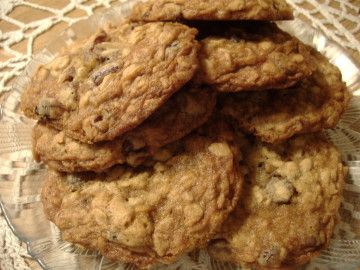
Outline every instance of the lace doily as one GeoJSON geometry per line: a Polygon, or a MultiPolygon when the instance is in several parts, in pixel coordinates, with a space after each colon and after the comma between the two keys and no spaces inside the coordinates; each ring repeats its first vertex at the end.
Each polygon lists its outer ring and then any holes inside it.
{"type": "MultiPolygon", "coordinates": [[[[0,269],[8,270],[12,269],[21,270],[32,270],[28,266],[24,260],[24,257],[30,257],[27,253],[26,248],[23,246],[12,232],[8,225],[2,216],[0,219],[0,269]]],[[[2,214],[1,209],[0,214],[2,214]]]]}
{"type": "Polygon", "coordinates": [[[360,51],[360,40],[356,37],[360,32],[360,11],[359,2],[356,6],[355,1],[345,0],[326,0],[321,2],[317,0],[287,0],[296,11],[296,16],[302,16],[311,21],[313,27],[321,30],[331,39],[342,45],[343,47],[352,49],[356,51],[360,51]]]}
{"type": "MultiPolygon", "coordinates": [[[[109,7],[121,1],[122,0],[65,0],[61,1],[45,0],[1,0],[0,7],[0,93],[10,90],[11,86],[11,81],[22,72],[34,53],[38,52],[40,48],[34,48],[34,42],[40,38],[54,26],[63,23],[70,25],[93,14],[96,10],[109,7]],[[25,22],[20,20],[14,15],[19,7],[26,8],[29,12],[36,11],[46,12],[48,15],[44,18],[29,22],[25,22]],[[57,3],[64,2],[65,4],[59,7],[45,5],[45,3],[57,3]],[[76,16],[68,15],[75,11],[78,11],[76,16]],[[17,45],[22,43],[23,47],[20,51],[17,45]]],[[[337,42],[347,49],[360,61],[360,0],[287,0],[295,10],[295,14],[322,31],[330,38],[337,42]]],[[[30,269],[23,258],[29,257],[24,246],[12,233],[6,222],[2,216],[0,210],[0,269],[10,270],[11,269],[30,269]]]]}
{"type": "MultiPolygon", "coordinates": [[[[0,6],[0,19],[18,28],[16,30],[5,32],[0,28],[0,54],[4,54],[4,59],[8,58],[0,63],[0,92],[10,90],[10,82],[15,76],[19,75],[29,61],[33,52],[33,46],[35,39],[55,25],[61,22],[64,22],[70,25],[84,18],[84,16],[73,18],[66,15],[75,9],[79,9],[85,12],[85,17],[91,15],[94,9],[101,6],[108,7],[120,1],[106,0],[98,0],[94,1],[80,0],[72,0],[66,5],[61,10],[36,3],[46,1],[2,0],[0,6]],[[28,23],[12,18],[11,13],[15,8],[20,6],[24,6],[34,10],[39,10],[48,12],[52,15],[46,18],[28,23]],[[26,39],[26,52],[22,53],[12,47],[26,39]]],[[[301,14],[301,16],[309,20],[314,27],[322,30],[329,37],[340,44],[344,47],[357,51],[360,49],[360,40],[355,36],[360,34],[360,26],[359,5],[354,4],[356,0],[327,0],[323,1],[311,0],[288,0],[295,10],[297,15],[301,14]]]]}

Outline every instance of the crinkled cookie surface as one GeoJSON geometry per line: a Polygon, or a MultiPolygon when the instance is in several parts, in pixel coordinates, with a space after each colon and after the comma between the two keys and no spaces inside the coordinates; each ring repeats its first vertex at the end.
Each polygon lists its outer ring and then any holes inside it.
{"type": "Polygon", "coordinates": [[[344,168],[342,164],[340,155],[334,146],[328,142],[323,134],[310,134],[295,137],[284,143],[275,145],[270,145],[258,142],[253,143],[245,153],[244,160],[248,168],[248,173],[245,177],[244,191],[237,207],[223,227],[222,232],[209,246],[209,250],[212,256],[220,260],[230,261],[248,267],[255,267],[259,269],[287,269],[307,262],[322,249],[327,247],[332,236],[336,220],[336,216],[341,200],[341,194],[344,183],[344,168]]]}
{"type": "Polygon", "coordinates": [[[197,88],[188,86],[181,90],[173,96],[152,115],[136,128],[120,136],[113,141],[90,144],[83,143],[65,135],[65,132],[57,130],[42,124],[36,125],[33,132],[33,152],[36,160],[46,162],[48,166],[56,170],[67,172],[96,171],[100,172],[116,164],[121,164],[125,163],[134,166],[140,165],[144,160],[150,156],[166,156],[163,150],[159,150],[160,147],[182,138],[193,130],[208,120],[215,106],[216,98],[215,92],[205,87],[201,88],[197,88]]]}
{"type": "Polygon", "coordinates": [[[213,237],[238,201],[242,180],[235,157],[228,144],[222,140],[215,140],[200,136],[190,135],[183,140],[184,149],[175,151],[172,157],[165,161],[157,162],[152,166],[135,169],[124,166],[116,166],[101,174],[63,174],[50,170],[42,192],[42,200],[47,217],[59,227],[65,240],[98,250],[105,256],[111,259],[134,263],[143,268],[158,262],[171,263],[182,253],[204,246],[213,237]]]}
{"type": "Polygon", "coordinates": [[[208,0],[151,0],[140,3],[135,6],[129,18],[134,21],[160,21],[189,20],[284,20],[293,18],[292,10],[285,0],[218,0],[214,1],[208,0]]]}
{"type": "MultiPolygon", "coordinates": [[[[253,90],[280,89],[287,88],[294,85],[301,80],[310,76],[316,67],[312,63],[309,50],[302,42],[281,30],[273,23],[243,23],[224,25],[227,30],[221,29],[208,32],[215,32],[215,35],[207,37],[201,41],[200,60],[200,70],[196,80],[209,85],[221,92],[235,92],[253,90]]],[[[205,29],[206,23],[200,27],[205,29]]]]}
{"type": "Polygon", "coordinates": [[[272,90],[253,92],[244,92],[222,96],[222,113],[231,117],[239,128],[245,132],[253,134],[263,141],[273,143],[286,140],[296,134],[314,132],[319,131],[325,128],[334,128],[337,124],[349,101],[351,95],[342,80],[340,71],[318,52],[312,49],[312,60],[316,65],[316,69],[310,78],[304,80],[292,88],[281,90],[272,90]]]}
{"type": "Polygon", "coordinates": [[[78,43],[67,49],[50,63],[39,67],[22,96],[22,109],[26,116],[37,119],[41,119],[54,128],[64,130],[67,135],[78,140],[89,143],[113,139],[140,124],[186,83],[192,78],[198,66],[197,52],[198,44],[195,38],[197,31],[181,24],[156,22],[145,24],[125,23],[117,27],[109,27],[100,31],[84,43],[78,43]]]}

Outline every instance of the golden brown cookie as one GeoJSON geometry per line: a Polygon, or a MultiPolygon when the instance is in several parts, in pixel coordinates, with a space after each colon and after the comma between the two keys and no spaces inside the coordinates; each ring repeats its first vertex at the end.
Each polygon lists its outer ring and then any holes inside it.
{"type": "Polygon", "coordinates": [[[198,64],[197,56],[198,44],[195,38],[197,31],[186,26],[176,23],[158,23],[137,24],[125,23],[117,27],[109,27],[100,31],[84,43],[79,43],[63,52],[50,63],[39,67],[22,96],[22,108],[26,116],[44,121],[51,126],[65,132],[69,136],[81,141],[89,143],[113,139],[138,125],[148,117],[187,82],[191,79],[197,68],[198,64]]]}
{"type": "MultiPolygon", "coordinates": [[[[273,23],[249,23],[227,24],[220,24],[227,27],[216,30],[210,30],[210,32],[215,32],[216,35],[207,37],[201,41],[200,60],[200,70],[196,80],[209,85],[221,92],[236,92],[250,90],[280,89],[292,86],[299,81],[311,75],[315,68],[311,60],[309,51],[306,46],[296,38],[282,31],[273,23]]],[[[206,22],[201,28],[206,28],[206,22]]],[[[210,23],[208,27],[213,26],[210,23]]]]}
{"type": "Polygon", "coordinates": [[[337,124],[348,103],[350,98],[350,94],[342,80],[340,71],[318,52],[312,49],[312,60],[316,66],[316,70],[310,78],[302,81],[299,85],[289,89],[279,90],[273,90],[254,92],[244,92],[225,95],[221,97],[222,101],[221,109],[224,114],[230,116],[236,123],[239,128],[247,133],[253,134],[263,141],[272,143],[285,140],[296,134],[303,133],[315,132],[325,128],[334,128],[337,124]]]}
{"type": "Polygon", "coordinates": [[[295,137],[281,144],[271,145],[256,141],[248,146],[248,150],[244,152],[244,161],[248,169],[248,173],[245,177],[244,188],[240,201],[237,207],[225,223],[219,236],[211,242],[208,249],[214,258],[258,269],[285,269],[306,263],[322,249],[327,247],[332,236],[341,199],[341,195],[344,183],[344,167],[341,162],[341,156],[333,145],[329,142],[323,134],[310,134],[295,137]]]}
{"type": "Polygon", "coordinates": [[[187,20],[285,20],[293,18],[292,10],[285,0],[218,0],[214,1],[206,0],[151,0],[137,4],[134,8],[129,18],[134,21],[162,21],[187,20]]]}
{"type": "Polygon", "coordinates": [[[33,150],[34,156],[37,161],[44,161],[51,168],[57,170],[67,172],[96,171],[100,172],[116,164],[121,164],[126,163],[133,166],[141,164],[145,159],[151,155],[165,155],[159,148],[183,137],[207,121],[211,114],[215,106],[216,96],[215,92],[205,87],[199,88],[188,86],[174,95],[151,116],[136,128],[120,136],[113,141],[88,144],[77,141],[65,135],[65,133],[42,124],[37,124],[34,129],[33,134],[33,150]]]}
{"type": "Polygon", "coordinates": [[[126,166],[115,166],[101,174],[88,173],[78,174],[63,174],[50,170],[42,191],[42,200],[47,217],[59,227],[64,240],[97,250],[110,259],[133,263],[143,268],[159,262],[171,263],[182,254],[205,245],[213,237],[238,201],[242,180],[235,157],[226,141],[216,140],[201,136],[191,135],[182,140],[172,157],[151,166],[134,169],[126,166]]]}

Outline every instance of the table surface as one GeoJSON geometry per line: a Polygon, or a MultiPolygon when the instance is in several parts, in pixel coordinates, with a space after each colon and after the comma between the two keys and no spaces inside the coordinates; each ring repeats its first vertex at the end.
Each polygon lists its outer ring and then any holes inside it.
{"type": "MultiPolygon", "coordinates": [[[[2,0],[0,5],[0,93],[11,88],[12,82],[22,69],[16,70],[15,74],[11,74],[13,65],[10,60],[15,57],[19,57],[23,55],[30,55],[38,52],[72,23],[78,19],[88,17],[90,14],[100,12],[106,8],[116,4],[122,0],[94,0],[82,1],[66,0],[22,0],[17,1],[7,0],[2,0]],[[40,25],[48,23],[51,18],[59,19],[56,24],[49,29],[40,29],[41,34],[37,34],[33,41],[31,31],[37,31],[40,25]],[[24,32],[19,31],[22,36],[16,39],[20,28],[35,22],[42,22],[34,25],[24,32]],[[14,40],[9,41],[10,37],[14,40]],[[13,4],[18,2],[21,4],[13,4]],[[32,46],[28,46],[31,42],[32,46]]],[[[360,18],[360,0],[323,0],[319,1],[311,0],[291,0],[287,1],[297,10],[296,16],[317,28],[321,29],[327,35],[340,43],[348,52],[356,60],[360,63],[360,18]]],[[[15,254],[7,253],[7,246],[11,240],[6,239],[16,239],[11,235],[4,235],[1,236],[5,239],[0,239],[0,264],[2,260],[25,260],[14,269],[41,269],[37,263],[27,256],[23,245],[16,243],[18,250],[18,258],[9,258],[15,254]]],[[[7,234],[12,234],[8,230],[7,234]]]]}

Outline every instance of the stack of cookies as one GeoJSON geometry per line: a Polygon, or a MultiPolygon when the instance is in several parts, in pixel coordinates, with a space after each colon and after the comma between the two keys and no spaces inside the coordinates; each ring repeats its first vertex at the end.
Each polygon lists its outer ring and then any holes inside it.
{"type": "Polygon", "coordinates": [[[33,131],[33,152],[35,159],[48,164],[48,174],[42,190],[42,200],[46,216],[59,227],[65,240],[99,252],[111,260],[126,262],[145,268],[161,263],[170,264],[186,253],[205,247],[215,259],[260,269],[292,267],[306,263],[328,245],[333,232],[343,187],[345,170],[338,152],[322,133],[322,129],[335,127],[351,98],[337,68],[318,52],[282,30],[272,21],[292,19],[292,10],[284,0],[151,0],[135,6],[127,21],[119,25],[105,27],[86,40],[66,48],[50,63],[39,67],[22,96],[22,108],[26,116],[39,120],[33,131]]]}

